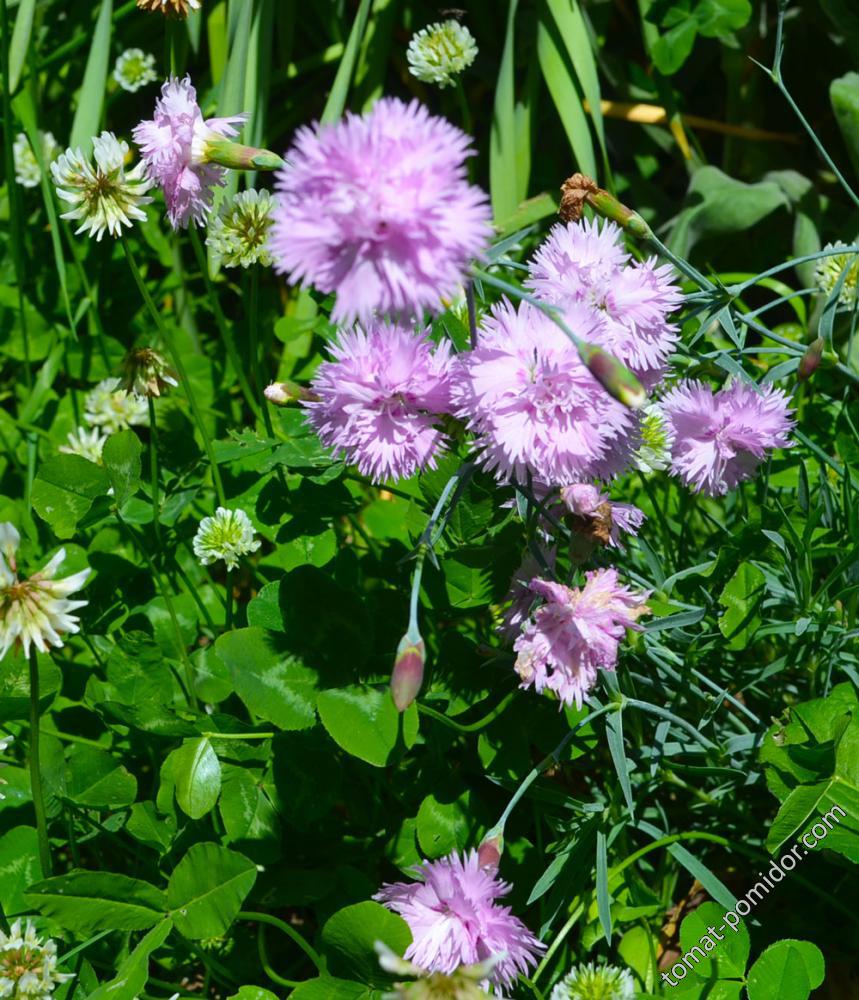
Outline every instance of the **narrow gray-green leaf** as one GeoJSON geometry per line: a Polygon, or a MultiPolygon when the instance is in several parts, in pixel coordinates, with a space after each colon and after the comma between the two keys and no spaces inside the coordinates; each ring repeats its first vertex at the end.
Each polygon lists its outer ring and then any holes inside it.
{"type": "Polygon", "coordinates": [[[91,139],[97,135],[101,121],[107,81],[112,24],[113,0],[102,0],[92,39],[81,89],[78,95],[78,102],[71,129],[69,145],[74,149],[81,148],[85,154],[89,154],[92,148],[91,139]]]}
{"type": "Polygon", "coordinates": [[[607,739],[611,755],[631,818],[634,814],[634,803],[629,776],[629,763],[626,757],[624,748],[622,718],[622,710],[608,713],[605,720],[607,739]]]}
{"type": "Polygon", "coordinates": [[[607,840],[606,835],[602,830],[598,830],[596,837],[596,872],[598,917],[606,940],[610,945],[612,933],[612,925],[611,902],[608,885],[607,840]]]}

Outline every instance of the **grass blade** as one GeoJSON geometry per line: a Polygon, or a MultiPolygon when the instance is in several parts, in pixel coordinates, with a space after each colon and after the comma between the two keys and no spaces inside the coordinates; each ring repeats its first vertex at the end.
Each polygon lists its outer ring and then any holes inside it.
{"type": "Polygon", "coordinates": [[[607,715],[605,721],[607,739],[611,755],[630,815],[634,816],[634,803],[629,776],[629,764],[626,757],[624,747],[622,717],[622,710],[618,710],[607,715]]]}
{"type": "Polygon", "coordinates": [[[604,830],[598,830],[596,836],[596,872],[598,917],[607,943],[611,944],[612,928],[611,900],[609,893],[608,881],[607,840],[604,830]]]}
{"type": "Polygon", "coordinates": [[[32,30],[36,4],[35,0],[22,0],[18,11],[13,30],[9,52],[9,94],[14,94],[19,82],[22,71],[27,58],[32,30]]]}
{"type": "Polygon", "coordinates": [[[113,0],[102,0],[90,48],[81,89],[78,96],[78,103],[71,129],[69,145],[74,149],[81,148],[86,155],[92,150],[91,140],[97,134],[101,120],[106,90],[113,10],[113,0]]]}
{"type": "Polygon", "coordinates": [[[342,116],[365,30],[371,7],[371,0],[362,0],[329,96],[319,122],[326,125],[335,122],[342,116]]]}
{"type": "Polygon", "coordinates": [[[527,187],[527,177],[523,181],[518,177],[517,154],[517,128],[514,85],[514,47],[515,17],[519,0],[510,0],[509,4],[504,47],[497,82],[490,141],[490,189],[493,212],[495,221],[504,220],[512,216],[518,207],[523,189],[527,187]]]}

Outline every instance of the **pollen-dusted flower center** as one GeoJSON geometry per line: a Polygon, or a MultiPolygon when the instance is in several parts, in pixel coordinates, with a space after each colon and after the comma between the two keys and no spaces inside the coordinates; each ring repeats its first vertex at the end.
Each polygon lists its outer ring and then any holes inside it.
{"type": "Polygon", "coordinates": [[[0,954],[0,967],[3,977],[16,981],[28,973],[41,975],[43,968],[43,956],[42,951],[25,946],[0,954]]]}

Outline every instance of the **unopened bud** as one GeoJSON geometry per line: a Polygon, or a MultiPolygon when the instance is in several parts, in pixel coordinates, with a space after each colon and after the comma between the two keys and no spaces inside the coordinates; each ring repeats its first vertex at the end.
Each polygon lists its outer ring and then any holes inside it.
{"type": "Polygon", "coordinates": [[[579,355],[591,373],[612,397],[631,409],[636,410],[644,406],[647,400],[646,392],[637,377],[621,362],[612,355],[596,345],[583,341],[578,344],[579,355]]]}
{"type": "Polygon", "coordinates": [[[420,635],[416,639],[407,633],[400,642],[390,682],[392,699],[398,711],[403,712],[411,705],[420,691],[423,682],[425,655],[425,645],[420,635]]]}
{"type": "Polygon", "coordinates": [[[317,401],[319,397],[310,390],[290,381],[274,382],[266,387],[263,394],[268,401],[277,406],[287,406],[294,403],[317,401]]]}
{"type": "Polygon", "coordinates": [[[825,345],[824,338],[818,337],[809,347],[801,359],[797,371],[797,380],[801,382],[806,381],[817,369],[821,361],[825,345]]]}
{"type": "Polygon", "coordinates": [[[492,868],[497,869],[503,852],[503,834],[499,832],[490,831],[478,847],[478,862],[481,868],[492,868]]]}
{"type": "Polygon", "coordinates": [[[562,195],[559,210],[559,217],[566,222],[581,220],[585,205],[589,205],[598,215],[618,223],[623,229],[640,238],[646,238],[651,235],[650,227],[640,215],[620,202],[606,190],[600,188],[592,178],[579,172],[566,179],[561,188],[562,195]]]}
{"type": "Polygon", "coordinates": [[[203,144],[202,162],[215,163],[228,168],[238,170],[274,170],[286,165],[281,157],[270,151],[233,142],[215,133],[211,133],[206,138],[203,144]]]}

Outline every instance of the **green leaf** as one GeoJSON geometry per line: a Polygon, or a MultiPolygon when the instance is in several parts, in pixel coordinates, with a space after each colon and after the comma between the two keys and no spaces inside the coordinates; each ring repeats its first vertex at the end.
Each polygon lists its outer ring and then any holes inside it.
{"type": "Polygon", "coordinates": [[[103,461],[112,485],[117,506],[121,507],[128,499],[136,493],[140,483],[142,446],[136,433],[131,428],[118,433],[110,435],[105,443],[103,451],[103,461]]]}
{"type": "Polygon", "coordinates": [[[92,151],[92,138],[97,135],[102,116],[103,104],[107,90],[106,86],[111,47],[110,42],[112,26],[113,0],[101,0],[98,16],[92,38],[82,86],[77,98],[77,108],[72,123],[69,142],[69,146],[74,149],[80,148],[86,156],[92,151]]]}
{"type": "Polygon", "coordinates": [[[495,98],[490,137],[490,187],[492,207],[495,220],[504,220],[512,215],[527,192],[527,177],[522,178],[518,176],[516,149],[517,145],[517,129],[515,105],[514,41],[515,23],[518,0],[509,0],[504,45],[495,90],[495,98]]]}
{"type": "Polygon", "coordinates": [[[718,622],[721,633],[729,640],[728,649],[743,649],[750,643],[760,624],[756,611],[765,593],[766,581],[764,573],[756,566],[749,562],[742,562],[726,584],[718,598],[719,604],[727,609],[718,622]]]}
{"type": "MultiPolygon", "coordinates": [[[[278,1000],[276,995],[265,989],[255,986],[244,986],[239,989],[237,993],[231,995],[227,1000],[278,1000]]],[[[291,995],[295,995],[294,991],[291,995]]]]}
{"type": "Polygon", "coordinates": [[[121,1000],[138,996],[142,991],[149,978],[150,956],[163,945],[173,926],[173,922],[166,918],[146,934],[127,957],[119,965],[116,977],[102,984],[87,996],[87,1000],[121,1000]]]}
{"type": "Polygon", "coordinates": [[[37,513],[48,523],[59,538],[65,539],[73,537],[78,522],[90,509],[96,497],[106,495],[111,485],[109,476],[103,468],[77,455],[64,454],[48,460],[41,466],[33,484],[32,493],[32,504],[37,513]]]}
{"type": "Polygon", "coordinates": [[[21,0],[15,22],[8,54],[9,64],[9,93],[14,94],[27,58],[29,48],[36,5],[36,0],[21,0]]]}
{"type": "Polygon", "coordinates": [[[691,54],[698,31],[698,26],[694,18],[689,18],[676,25],[660,36],[650,49],[654,64],[661,74],[672,75],[680,69],[691,54]]]}
{"type": "Polygon", "coordinates": [[[204,737],[196,740],[185,740],[181,748],[173,752],[173,771],[176,799],[181,809],[192,819],[200,819],[214,808],[221,790],[221,767],[217,756],[209,740],[204,737]]]}
{"type": "Polygon", "coordinates": [[[466,845],[471,827],[467,801],[459,800],[449,803],[441,803],[431,794],[423,800],[419,808],[416,821],[416,831],[419,843],[424,856],[429,859],[439,858],[456,850],[462,850],[466,845]]]}
{"type": "Polygon", "coordinates": [[[321,124],[329,124],[337,121],[343,114],[355,66],[371,8],[372,0],[361,0],[336,76],[320,119],[321,124]]]}
{"type": "Polygon", "coordinates": [[[67,797],[79,805],[90,808],[117,808],[130,805],[135,800],[137,793],[137,779],[109,753],[91,747],[78,745],[69,756],[66,783],[67,797]]]}
{"type": "Polygon", "coordinates": [[[629,775],[631,765],[627,759],[624,747],[622,716],[622,711],[613,711],[606,716],[605,721],[607,741],[612,759],[630,815],[634,816],[634,803],[629,775]]]}
{"type": "Polygon", "coordinates": [[[39,859],[38,835],[35,828],[26,826],[15,826],[0,838],[0,898],[5,913],[16,913],[26,909],[24,894],[28,886],[41,879],[43,874],[39,859]]]}
{"type": "Polygon", "coordinates": [[[236,693],[251,713],[274,724],[284,730],[300,730],[314,726],[316,719],[316,692],[317,674],[292,654],[280,651],[277,644],[277,636],[259,627],[232,630],[218,638],[215,645],[217,654],[230,669],[236,693]]]}
{"type": "Polygon", "coordinates": [[[384,767],[396,757],[396,751],[410,748],[416,740],[418,729],[417,705],[413,704],[402,714],[398,713],[387,689],[383,691],[357,686],[319,692],[317,704],[321,721],[336,743],[348,753],[378,767],[384,767]]]}
{"type": "Polygon", "coordinates": [[[741,978],[745,975],[750,949],[749,933],[744,922],[740,922],[735,932],[723,927],[725,909],[713,902],[705,902],[686,917],[681,924],[680,933],[681,946],[685,954],[692,953],[692,958],[688,964],[692,975],[708,980],[718,978],[741,978]],[[715,934],[707,932],[711,926],[715,934]],[[717,938],[720,933],[724,940],[717,938]],[[698,952],[691,952],[696,947],[698,952]]]}
{"type": "Polygon", "coordinates": [[[167,887],[167,905],[177,928],[185,937],[196,940],[223,936],[231,925],[256,880],[257,871],[254,863],[239,853],[212,843],[200,843],[191,847],[173,871],[167,887]]]}
{"type": "Polygon", "coordinates": [[[326,976],[310,980],[300,984],[290,993],[290,1000],[371,1000],[376,994],[360,983],[326,976]]]}
{"type": "Polygon", "coordinates": [[[772,945],[759,957],[750,970],[747,985],[749,1000],[807,1000],[812,989],[816,989],[823,981],[825,970],[824,958],[817,945],[804,941],[785,939],[772,945]]]}
{"type": "Polygon", "coordinates": [[[225,769],[223,786],[219,806],[228,841],[240,843],[255,857],[252,842],[269,842],[272,850],[267,852],[273,861],[276,857],[280,835],[280,825],[277,813],[262,788],[259,780],[246,768],[231,766],[225,769]]]}
{"type": "Polygon", "coordinates": [[[696,0],[692,8],[699,32],[706,37],[719,37],[742,28],[749,22],[753,11],[751,3],[747,0],[696,0]]]}
{"type": "Polygon", "coordinates": [[[596,878],[596,886],[598,917],[606,941],[610,946],[612,935],[612,912],[608,881],[607,838],[603,830],[597,830],[596,837],[596,860],[595,864],[596,878]]]}
{"type": "Polygon", "coordinates": [[[830,102],[847,149],[854,171],[859,175],[859,73],[851,72],[833,80],[830,85],[830,102]]]}
{"type": "Polygon", "coordinates": [[[412,936],[408,926],[403,919],[376,902],[366,901],[341,909],[328,920],[322,931],[322,949],[328,961],[328,968],[335,975],[348,975],[366,984],[380,987],[389,984],[389,979],[380,967],[374,943],[380,940],[400,956],[412,942],[412,936]]]}
{"type": "Polygon", "coordinates": [[[117,931],[143,930],[151,927],[164,917],[168,899],[163,892],[148,882],[109,872],[73,871],[66,875],[50,878],[31,886],[25,894],[26,903],[64,927],[84,936],[104,930],[117,931]]]}

